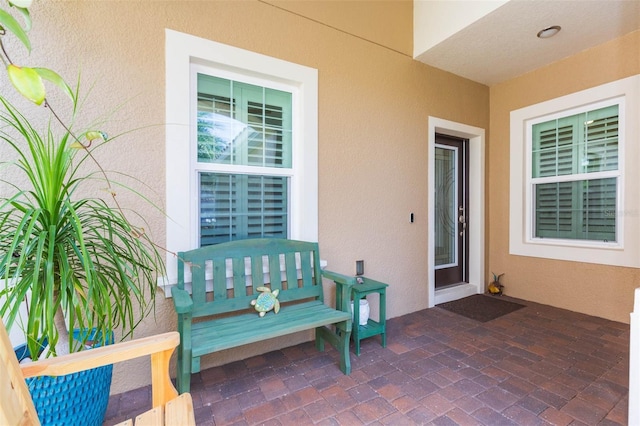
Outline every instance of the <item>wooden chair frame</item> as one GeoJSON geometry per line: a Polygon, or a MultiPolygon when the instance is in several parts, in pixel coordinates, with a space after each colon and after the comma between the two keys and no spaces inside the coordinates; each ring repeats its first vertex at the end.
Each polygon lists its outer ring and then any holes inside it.
{"type": "MultiPolygon", "coordinates": [[[[102,347],[21,365],[18,362],[4,325],[0,323],[0,361],[4,367],[0,369],[0,425],[39,425],[40,423],[24,378],[40,376],[60,376],[115,363],[147,355],[151,357],[152,391],[152,410],[140,415],[136,420],[139,424],[149,421],[154,424],[195,424],[192,401],[189,394],[178,395],[169,375],[169,364],[171,356],[180,339],[178,332],[171,332],[102,347]]],[[[133,424],[130,420],[122,425],[133,424]]]]}

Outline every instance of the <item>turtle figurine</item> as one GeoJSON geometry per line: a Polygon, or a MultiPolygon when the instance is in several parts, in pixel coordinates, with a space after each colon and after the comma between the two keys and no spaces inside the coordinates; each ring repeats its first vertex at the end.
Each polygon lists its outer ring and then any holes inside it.
{"type": "Polygon", "coordinates": [[[256,289],[257,291],[261,292],[256,299],[251,301],[251,305],[254,306],[256,311],[259,312],[259,316],[262,317],[269,311],[273,309],[276,314],[280,311],[280,305],[279,301],[277,297],[279,293],[279,289],[277,289],[272,292],[270,288],[261,286],[256,289]]]}

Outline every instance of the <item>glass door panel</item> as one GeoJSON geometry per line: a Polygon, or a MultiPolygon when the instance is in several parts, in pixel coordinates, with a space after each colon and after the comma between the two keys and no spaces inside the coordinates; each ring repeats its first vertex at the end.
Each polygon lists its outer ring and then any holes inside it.
{"type": "Polygon", "coordinates": [[[453,266],[457,264],[457,186],[456,180],[457,172],[457,149],[438,145],[435,151],[435,196],[436,200],[435,219],[435,265],[436,269],[453,266]]]}

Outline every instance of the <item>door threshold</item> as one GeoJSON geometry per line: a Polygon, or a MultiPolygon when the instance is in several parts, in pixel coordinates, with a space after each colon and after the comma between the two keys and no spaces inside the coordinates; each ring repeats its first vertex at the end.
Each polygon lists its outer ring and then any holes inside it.
{"type": "Polygon", "coordinates": [[[467,283],[458,283],[460,284],[455,284],[438,289],[435,290],[435,305],[448,302],[470,296],[478,293],[478,289],[476,285],[474,285],[467,283]]]}
{"type": "Polygon", "coordinates": [[[449,289],[455,287],[457,287],[462,285],[469,284],[465,282],[456,282],[458,283],[454,283],[440,286],[441,287],[436,287],[436,292],[443,290],[449,289]]]}

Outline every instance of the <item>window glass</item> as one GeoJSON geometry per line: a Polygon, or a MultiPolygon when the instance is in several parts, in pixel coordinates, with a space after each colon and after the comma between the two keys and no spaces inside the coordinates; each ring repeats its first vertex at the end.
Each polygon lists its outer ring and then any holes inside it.
{"type": "Polygon", "coordinates": [[[209,75],[197,73],[198,84],[197,119],[198,137],[197,161],[224,164],[290,168],[292,164],[292,97],[291,93],[229,80],[209,75]]]}
{"type": "Polygon", "coordinates": [[[200,196],[199,221],[200,225],[199,240],[201,246],[239,239],[266,237],[288,238],[289,178],[277,171],[292,168],[292,93],[226,79],[202,73],[197,73],[197,147],[196,151],[200,196]],[[230,170],[223,172],[217,169],[216,165],[231,166],[230,170]],[[252,167],[261,167],[260,171],[252,172],[252,167]]]}
{"type": "Polygon", "coordinates": [[[458,224],[456,183],[455,179],[457,162],[456,154],[455,150],[440,146],[436,146],[435,151],[435,191],[436,203],[440,208],[435,209],[435,220],[436,224],[435,231],[435,266],[455,265],[457,257],[457,222],[458,224]]]}
{"type": "Polygon", "coordinates": [[[534,237],[602,241],[608,242],[616,241],[616,219],[618,184],[618,104],[544,122],[532,125],[532,181],[534,201],[534,237]]]}
{"type": "Polygon", "coordinates": [[[541,184],[535,185],[536,192],[535,215],[535,237],[542,238],[552,238],[608,241],[615,241],[616,233],[616,189],[617,183],[615,178],[541,184]]]}
{"type": "Polygon", "coordinates": [[[267,176],[236,174],[208,173],[200,173],[200,192],[201,196],[200,209],[200,242],[201,246],[239,239],[273,237],[286,238],[288,226],[288,178],[279,176],[267,176]]]}

